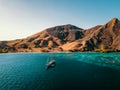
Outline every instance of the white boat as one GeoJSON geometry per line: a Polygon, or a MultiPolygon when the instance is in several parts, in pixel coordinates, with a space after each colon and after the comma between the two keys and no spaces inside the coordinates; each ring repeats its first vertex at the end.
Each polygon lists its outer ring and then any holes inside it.
{"type": "Polygon", "coordinates": [[[46,65],[46,69],[47,69],[51,68],[55,66],[56,62],[55,60],[50,60],[46,65]]]}

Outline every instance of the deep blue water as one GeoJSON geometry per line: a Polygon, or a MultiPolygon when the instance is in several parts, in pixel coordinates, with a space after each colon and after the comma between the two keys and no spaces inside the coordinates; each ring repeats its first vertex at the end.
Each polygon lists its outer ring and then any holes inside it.
{"type": "Polygon", "coordinates": [[[118,53],[69,53],[20,53],[14,54],[10,53],[12,54],[0,54],[0,90],[120,90],[120,54],[118,53]],[[47,62],[48,57],[51,57],[56,60],[56,66],[47,70],[46,69],[45,65],[47,62]]]}

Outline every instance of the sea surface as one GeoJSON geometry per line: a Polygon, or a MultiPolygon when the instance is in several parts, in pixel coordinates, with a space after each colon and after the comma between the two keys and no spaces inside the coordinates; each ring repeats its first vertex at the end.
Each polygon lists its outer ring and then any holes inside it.
{"type": "Polygon", "coordinates": [[[0,90],[120,90],[120,53],[93,53],[89,52],[87,53],[16,53],[0,54],[0,90]],[[46,65],[48,62],[48,58],[54,59],[56,62],[56,66],[48,69],[46,69],[46,65]]]}

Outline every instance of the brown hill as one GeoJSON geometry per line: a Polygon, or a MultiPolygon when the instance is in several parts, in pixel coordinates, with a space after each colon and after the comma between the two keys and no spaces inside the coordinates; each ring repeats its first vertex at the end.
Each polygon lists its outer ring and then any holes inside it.
{"type": "Polygon", "coordinates": [[[50,28],[47,29],[41,32],[35,34],[26,38],[17,40],[7,41],[1,41],[0,44],[0,52],[37,52],[43,52],[60,51],[100,51],[98,50],[106,51],[104,50],[117,51],[115,50],[119,51],[120,49],[120,39],[119,41],[120,35],[120,22],[117,18],[113,18],[113,19],[109,21],[109,22],[104,25],[99,25],[89,29],[85,30],[84,30],[73,25],[67,24],[69,25],[63,25],[50,28]]]}

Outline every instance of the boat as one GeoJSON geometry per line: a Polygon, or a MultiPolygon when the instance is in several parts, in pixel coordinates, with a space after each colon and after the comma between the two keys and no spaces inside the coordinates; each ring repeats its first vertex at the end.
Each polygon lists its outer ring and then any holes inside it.
{"type": "Polygon", "coordinates": [[[49,61],[46,65],[46,69],[48,69],[54,67],[55,67],[56,63],[56,61],[52,59],[53,60],[49,60],[49,61]]]}

